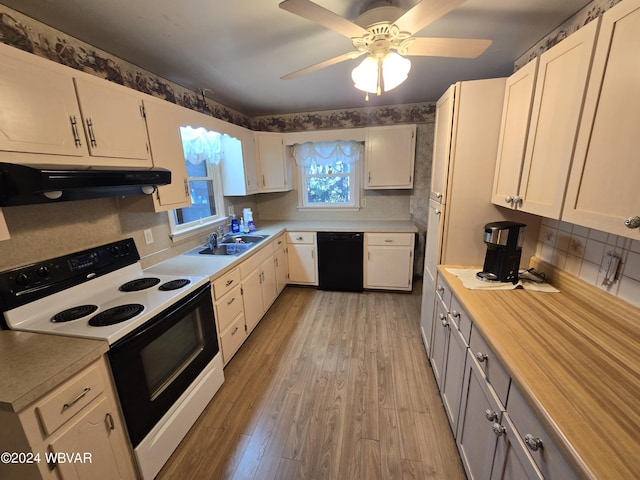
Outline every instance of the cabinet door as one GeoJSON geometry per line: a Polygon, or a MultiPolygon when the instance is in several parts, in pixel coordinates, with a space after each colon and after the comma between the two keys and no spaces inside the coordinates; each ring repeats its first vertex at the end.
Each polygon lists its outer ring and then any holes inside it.
{"type": "Polygon", "coordinates": [[[278,293],[276,281],[276,273],[274,257],[270,256],[266,261],[262,263],[260,268],[261,272],[261,285],[263,305],[263,314],[270,307],[277,297],[278,293]]]}
{"type": "Polygon", "coordinates": [[[154,201],[155,210],[160,211],[191,206],[187,172],[180,131],[183,108],[167,102],[150,101],[145,102],[146,118],[153,162],[154,166],[171,170],[171,181],[169,185],[159,186],[154,201]]]}
{"type": "Polygon", "coordinates": [[[415,125],[400,125],[398,126],[374,127],[367,127],[365,137],[365,188],[370,189],[408,189],[413,188],[413,180],[415,156],[415,125]]]}
{"type": "Polygon", "coordinates": [[[118,419],[114,405],[107,397],[101,396],[87,410],[72,421],[71,425],[49,442],[49,450],[55,454],[62,456],[56,467],[61,479],[89,478],[94,479],[134,479],[134,474],[132,468],[123,426],[118,419]],[[70,460],[66,458],[65,454],[81,455],[70,460]],[[88,454],[90,458],[84,456],[88,454]]]}
{"type": "Polygon", "coordinates": [[[435,124],[432,167],[431,176],[431,187],[430,198],[444,204],[446,200],[447,181],[448,175],[452,136],[454,110],[455,106],[455,100],[457,89],[457,85],[452,85],[438,101],[436,105],[435,124]]]}
{"type": "MultiPolygon", "coordinates": [[[[497,444],[491,476],[491,480],[542,480],[545,478],[535,465],[528,454],[524,445],[520,440],[516,430],[509,416],[508,412],[504,412],[501,424],[502,429],[497,444]]],[[[556,477],[564,479],[565,477],[556,477]]]]}
{"type": "Polygon", "coordinates": [[[450,330],[446,307],[440,300],[436,299],[434,311],[433,339],[432,343],[430,360],[435,379],[439,389],[442,391],[446,366],[446,359],[449,342],[450,330]]]}
{"type": "Polygon", "coordinates": [[[518,191],[524,158],[526,137],[528,130],[534,90],[538,59],[536,58],[509,77],[506,82],[501,125],[491,202],[497,205],[516,207],[519,202],[517,201],[518,191]]]}
{"type": "Polygon", "coordinates": [[[287,191],[292,189],[290,178],[290,169],[285,154],[284,139],[282,134],[275,133],[255,132],[255,138],[256,152],[259,174],[259,192],[282,191],[287,191]]]}
{"type": "Polygon", "coordinates": [[[286,248],[283,244],[281,247],[277,248],[274,253],[274,258],[276,277],[276,287],[278,295],[282,291],[288,282],[289,271],[288,260],[286,250],[286,248]]]}
{"type": "MultiPolygon", "coordinates": [[[[0,102],[2,106],[2,115],[0,115],[0,150],[6,151],[70,156],[79,157],[86,156],[88,152],[84,135],[81,125],[82,121],[71,76],[58,65],[7,45],[0,45],[0,102]]],[[[46,163],[85,163],[81,160],[72,161],[64,157],[46,159],[46,163]]],[[[20,163],[43,162],[32,156],[20,159],[20,163]]]]}
{"type": "Polygon", "coordinates": [[[464,376],[464,369],[467,356],[467,345],[461,334],[455,326],[455,323],[449,317],[449,338],[446,356],[446,364],[445,375],[441,392],[442,400],[454,434],[457,430],[458,419],[464,376]]]}
{"type": "Polygon", "coordinates": [[[101,160],[95,160],[98,164],[120,166],[146,166],[151,167],[152,163],[148,143],[146,126],[141,95],[136,91],[90,76],[79,76],[74,79],[90,153],[91,157],[108,157],[109,161],[101,160]]]}
{"type": "Polygon", "coordinates": [[[259,322],[265,310],[263,305],[262,286],[262,275],[259,267],[251,272],[248,276],[243,277],[242,282],[242,289],[244,312],[247,330],[247,334],[251,332],[259,322]]]}
{"type": "Polygon", "coordinates": [[[255,154],[255,145],[252,131],[245,132],[243,131],[239,138],[231,137],[228,135],[223,135],[224,155],[221,164],[221,172],[223,188],[223,194],[226,196],[245,196],[258,192],[257,170],[255,154]]]}
{"type": "Polygon", "coordinates": [[[603,15],[576,146],[562,217],[565,221],[636,239],[640,238],[638,230],[631,230],[624,223],[630,217],[640,216],[640,196],[637,189],[637,180],[640,176],[638,121],[638,112],[640,108],[640,84],[638,80],[638,53],[640,49],[640,0],[626,0],[617,4],[603,15]]]}
{"type": "Polygon", "coordinates": [[[317,271],[315,245],[309,244],[288,244],[289,279],[290,283],[317,285],[317,271]]]}
{"type": "Polygon", "coordinates": [[[549,218],[559,219],[565,194],[567,180],[579,121],[599,23],[598,19],[585,26],[543,54],[540,58],[522,176],[518,195],[522,199],[521,210],[549,218]]]}
{"type": "Polygon", "coordinates": [[[427,356],[431,356],[432,341],[434,326],[436,325],[434,321],[435,311],[435,300],[436,296],[435,291],[435,283],[430,278],[426,276],[426,269],[423,278],[420,323],[421,333],[427,356]]]}
{"type": "Polygon", "coordinates": [[[467,476],[471,480],[482,480],[490,478],[498,438],[493,427],[500,431],[500,422],[504,409],[499,401],[491,391],[485,378],[472,355],[468,351],[467,356],[459,421],[456,439],[459,451],[467,476]]]}
{"type": "Polygon", "coordinates": [[[367,246],[367,256],[365,288],[395,289],[402,290],[410,290],[411,288],[413,262],[412,247],[405,247],[367,246]]]}

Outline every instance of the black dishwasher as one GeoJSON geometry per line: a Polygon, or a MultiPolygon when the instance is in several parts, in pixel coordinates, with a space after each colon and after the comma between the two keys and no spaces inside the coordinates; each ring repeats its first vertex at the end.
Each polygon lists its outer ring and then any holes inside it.
{"type": "Polygon", "coordinates": [[[317,232],[318,254],[318,270],[319,280],[318,287],[323,290],[331,290],[359,292],[363,291],[363,233],[345,232],[317,232]]]}

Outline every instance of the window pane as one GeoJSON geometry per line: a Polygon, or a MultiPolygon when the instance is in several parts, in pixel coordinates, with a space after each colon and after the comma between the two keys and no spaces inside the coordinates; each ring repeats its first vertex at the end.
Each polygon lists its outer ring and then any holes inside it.
{"type": "Polygon", "coordinates": [[[339,177],[317,177],[308,179],[307,200],[309,204],[326,203],[348,203],[351,201],[350,194],[350,178],[347,176],[341,176],[339,177]]]}
{"type": "Polygon", "coordinates": [[[198,164],[194,164],[186,160],[187,171],[188,177],[197,177],[201,178],[203,177],[207,177],[206,161],[201,162],[198,164]]]}
{"type": "Polygon", "coordinates": [[[216,215],[216,210],[214,196],[213,181],[191,181],[189,182],[190,186],[191,196],[193,203],[190,207],[175,210],[176,224],[180,225],[212,216],[216,215]]]}
{"type": "Polygon", "coordinates": [[[350,170],[351,164],[344,164],[341,162],[337,162],[333,164],[324,166],[319,165],[313,162],[310,166],[306,167],[306,173],[310,175],[321,174],[329,174],[350,173],[351,169],[350,170]]]}

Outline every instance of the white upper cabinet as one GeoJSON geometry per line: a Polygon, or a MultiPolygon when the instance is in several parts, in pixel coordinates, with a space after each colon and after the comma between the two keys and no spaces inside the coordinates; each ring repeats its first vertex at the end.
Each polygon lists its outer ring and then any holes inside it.
{"type": "Polygon", "coordinates": [[[367,127],[365,137],[365,189],[413,189],[414,164],[415,160],[416,125],[399,125],[397,126],[367,127]]]}
{"type": "MultiPolygon", "coordinates": [[[[5,152],[18,152],[38,154],[63,155],[69,157],[82,157],[88,154],[87,146],[82,127],[82,120],[73,83],[67,68],[4,44],[0,44],[0,102],[2,106],[0,117],[0,158],[4,161],[16,161],[16,155],[8,156],[5,152]]],[[[42,162],[42,158],[36,155],[19,156],[20,162],[27,163],[42,162]]],[[[65,157],[46,159],[46,163],[62,163],[65,157]]],[[[72,163],[81,164],[85,161],[81,159],[74,159],[72,163]]]]}
{"type": "Polygon", "coordinates": [[[154,166],[171,170],[171,181],[169,185],[159,186],[157,192],[153,195],[155,211],[162,211],[189,206],[191,202],[186,165],[183,150],[180,128],[187,120],[187,109],[165,101],[153,99],[145,100],[146,117],[152,156],[154,166]]]}
{"type": "Polygon", "coordinates": [[[456,84],[449,87],[436,104],[433,156],[431,178],[431,185],[430,198],[442,204],[446,204],[446,197],[448,170],[452,139],[456,84]]]}
{"type": "Polygon", "coordinates": [[[88,75],[82,75],[74,78],[82,115],[84,128],[88,143],[90,155],[94,157],[110,157],[109,165],[127,165],[148,166],[152,165],[143,108],[142,95],[134,90],[88,75]],[[124,159],[119,161],[114,159],[124,159]]]}
{"type": "Polygon", "coordinates": [[[576,146],[562,217],[566,221],[636,239],[640,238],[640,230],[629,228],[635,226],[634,217],[640,216],[640,197],[638,193],[637,180],[640,176],[638,117],[640,109],[640,65],[638,54],[640,50],[640,0],[626,0],[613,7],[603,15],[576,146]]]}
{"type": "Polygon", "coordinates": [[[224,153],[221,165],[221,169],[223,188],[223,194],[226,196],[244,196],[258,193],[258,177],[256,159],[254,135],[252,131],[243,128],[238,135],[239,138],[226,136],[223,138],[224,146],[224,153]]]}
{"type": "Polygon", "coordinates": [[[256,156],[258,170],[259,192],[271,192],[288,191],[292,190],[292,172],[291,163],[287,160],[283,134],[279,133],[263,132],[255,132],[254,137],[255,138],[256,156]]]}
{"type": "Polygon", "coordinates": [[[529,122],[538,62],[536,58],[509,77],[506,82],[501,125],[492,196],[491,200],[494,204],[502,206],[513,206],[517,197],[524,156],[527,131],[529,122]]]}
{"type": "Polygon", "coordinates": [[[152,167],[142,101],[143,95],[133,90],[61,65],[6,45],[0,45],[0,99],[3,113],[0,117],[0,160],[17,163],[108,167],[152,167]],[[14,152],[10,156],[4,152],[14,152]]]}

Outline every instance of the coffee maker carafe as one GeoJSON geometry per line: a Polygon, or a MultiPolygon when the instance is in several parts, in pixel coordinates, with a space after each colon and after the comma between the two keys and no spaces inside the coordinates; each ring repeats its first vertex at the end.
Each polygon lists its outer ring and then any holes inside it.
{"type": "Polygon", "coordinates": [[[508,221],[499,221],[486,224],[484,232],[484,242],[487,246],[486,255],[482,272],[477,272],[477,277],[484,281],[511,282],[515,284],[519,281],[518,274],[524,238],[525,224],[508,221]]]}

